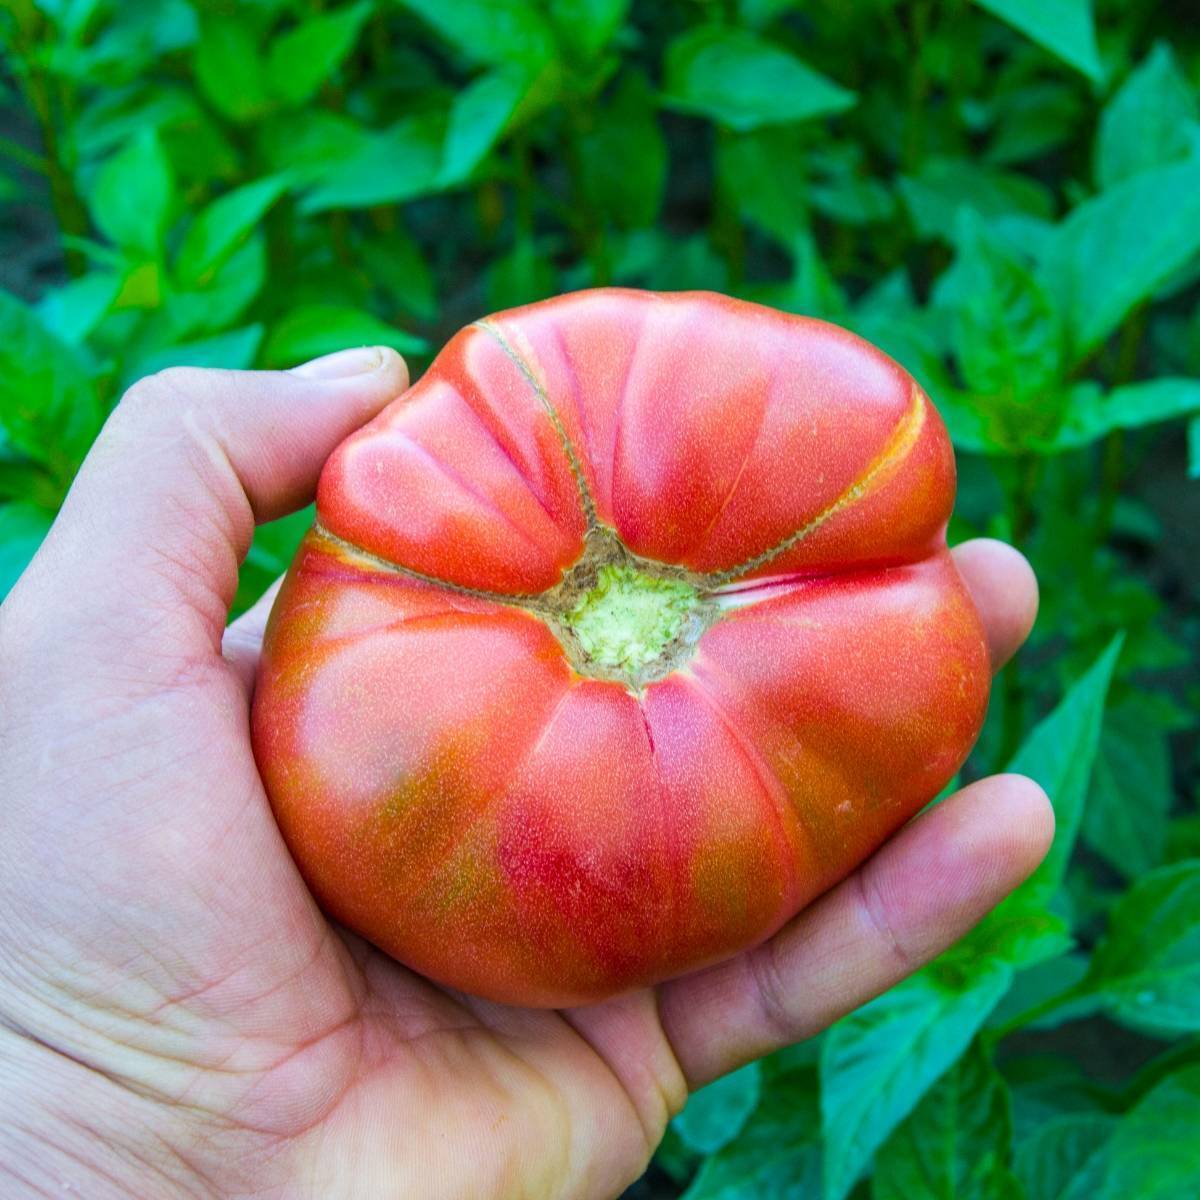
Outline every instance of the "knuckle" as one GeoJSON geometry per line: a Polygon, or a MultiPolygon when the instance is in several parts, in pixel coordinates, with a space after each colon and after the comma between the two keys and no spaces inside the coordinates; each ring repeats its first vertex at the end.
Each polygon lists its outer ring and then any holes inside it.
{"type": "Polygon", "coordinates": [[[780,1044],[790,1044],[808,1035],[799,1010],[786,984],[785,975],[779,960],[778,939],[772,938],[749,953],[748,961],[760,1012],[771,1037],[780,1044]]]}
{"type": "Polygon", "coordinates": [[[869,868],[855,872],[854,878],[857,882],[857,900],[865,921],[879,942],[885,954],[897,967],[902,974],[908,975],[921,964],[917,957],[911,952],[899,935],[889,913],[889,908],[869,868]]]}
{"type": "Polygon", "coordinates": [[[188,405],[196,393],[196,376],[203,373],[194,368],[182,367],[169,367],[137,380],[125,392],[116,410],[122,419],[143,422],[160,419],[166,414],[175,416],[188,405]]]}

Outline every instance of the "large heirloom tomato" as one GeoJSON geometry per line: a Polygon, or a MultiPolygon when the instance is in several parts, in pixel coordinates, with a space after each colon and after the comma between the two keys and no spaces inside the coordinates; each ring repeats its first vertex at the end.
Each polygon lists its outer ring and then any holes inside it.
{"type": "Polygon", "coordinates": [[[454,336],[421,380],[333,453],[320,477],[316,525],[303,541],[269,621],[252,717],[255,751],[282,834],[311,889],[330,915],[434,981],[499,1001],[546,1006],[585,1003],[691,970],[758,943],[858,864],[952,778],[976,738],[986,708],[990,671],[980,622],[945,546],[954,489],[954,460],[942,421],[912,377],[881,352],[841,328],[707,293],[656,294],[616,289],[576,293],[486,318],[454,336]]]}

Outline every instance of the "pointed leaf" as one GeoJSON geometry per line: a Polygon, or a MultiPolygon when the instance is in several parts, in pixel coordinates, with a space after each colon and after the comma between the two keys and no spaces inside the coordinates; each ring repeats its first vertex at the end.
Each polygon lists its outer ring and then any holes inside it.
{"type": "Polygon", "coordinates": [[[1138,704],[1136,692],[1129,701],[1109,710],[1106,715],[1082,829],[1084,842],[1127,879],[1138,879],[1161,864],[1165,853],[1168,814],[1173,798],[1170,755],[1166,731],[1144,704],[1138,704]]]}
{"type": "Polygon", "coordinates": [[[598,55],[608,44],[627,17],[632,0],[548,0],[548,13],[560,40],[581,58],[590,59],[598,55]]]}
{"type": "Polygon", "coordinates": [[[707,1085],[691,1095],[682,1113],[674,1119],[673,1126],[686,1144],[701,1153],[710,1154],[736,1139],[760,1100],[762,1085],[760,1063],[752,1063],[707,1085]]]}
{"type": "Polygon", "coordinates": [[[668,150],[659,122],[656,99],[645,77],[632,69],[623,76],[610,101],[594,108],[589,126],[580,139],[580,158],[584,186],[590,199],[602,213],[623,229],[653,224],[660,210],[668,171],[668,150]],[[612,169],[615,162],[622,163],[621,170],[612,169]]]}
{"type": "Polygon", "coordinates": [[[1104,708],[1112,673],[1123,642],[1118,635],[1089,670],[1071,688],[1057,707],[1034,729],[1006,769],[1035,779],[1046,791],[1055,809],[1056,834],[1048,855],[1032,876],[1001,904],[997,912],[1044,907],[1058,889],[1077,836],[1090,779],[1097,752],[1104,708]]]}
{"type": "Polygon", "coordinates": [[[264,58],[247,22],[236,17],[214,14],[203,17],[201,35],[195,51],[194,72],[200,90],[217,111],[235,121],[248,121],[260,115],[270,107],[264,58]]]}
{"type": "Polygon", "coordinates": [[[1024,1188],[1027,1200],[1090,1200],[1100,1194],[1108,1164],[1108,1146],[1118,1119],[1102,1112],[1080,1112],[1058,1116],[1039,1124],[1018,1146],[1015,1164],[1016,1173],[1024,1188]]]}
{"type": "Polygon", "coordinates": [[[815,71],[786,50],[747,31],[716,25],[698,27],[678,37],[667,49],[665,63],[665,100],[670,106],[710,118],[735,130],[750,130],[764,125],[789,123],[842,112],[856,104],[855,94],[815,71]]]}
{"type": "Polygon", "coordinates": [[[843,1200],[883,1142],[965,1050],[1012,981],[1012,969],[1001,960],[972,958],[969,971],[958,960],[937,961],[841,1021],[826,1033],[821,1060],[821,1102],[825,1157],[824,1200],[843,1200]]]}
{"type": "Polygon", "coordinates": [[[399,202],[437,191],[439,187],[438,178],[441,169],[446,117],[443,112],[425,113],[403,118],[389,129],[369,137],[350,158],[332,163],[324,177],[304,198],[298,207],[309,214],[337,208],[359,208],[399,202]]]}
{"type": "Polygon", "coordinates": [[[457,95],[451,110],[437,183],[441,187],[452,187],[466,180],[500,138],[518,109],[530,86],[530,79],[526,70],[518,67],[500,69],[479,77],[457,95]]]}
{"type": "Polygon", "coordinates": [[[286,176],[278,175],[265,178],[228,192],[200,211],[189,227],[175,261],[175,273],[180,282],[186,286],[203,285],[255,228],[287,187],[288,181],[286,176]]]}
{"type": "Polygon", "coordinates": [[[369,313],[353,308],[334,305],[310,305],[294,309],[275,324],[269,335],[263,356],[267,366],[289,367],[325,354],[353,346],[372,345],[388,345],[403,353],[416,353],[428,348],[423,340],[385,323],[369,313]]]}
{"type": "Polygon", "coordinates": [[[293,29],[273,40],[267,60],[267,79],[272,92],[290,104],[299,105],[311,99],[352,50],[363,25],[373,9],[371,0],[361,1],[306,19],[293,29]]]}
{"type": "Polygon", "coordinates": [[[91,192],[91,211],[97,226],[117,246],[148,257],[155,257],[160,250],[169,220],[174,191],[172,172],[161,145],[157,132],[152,129],[139,133],[120,151],[106,162],[98,174],[91,192]]]}
{"type": "Polygon", "coordinates": [[[1011,1097],[1006,1083],[977,1042],[934,1086],[912,1113],[898,1128],[876,1155],[872,1180],[872,1200],[1021,1200],[1019,1186],[1007,1166],[1012,1140],[1011,1097]]]}
{"type": "Polygon", "coordinates": [[[1200,380],[1181,377],[1163,377],[1118,388],[1108,393],[1100,393],[1093,387],[1081,386],[1071,389],[1066,395],[1067,403],[1062,426],[1049,442],[1050,448],[1058,449],[1085,445],[1119,429],[1132,429],[1200,413],[1200,380]]]}
{"type": "Polygon", "coordinates": [[[1200,1127],[1200,1066],[1190,1066],[1170,1075],[1143,1097],[1119,1124],[1109,1146],[1107,1176],[1099,1200],[1175,1200],[1200,1194],[1200,1156],[1197,1152],[1197,1131],[1200,1127]]]}
{"type": "Polygon", "coordinates": [[[1082,992],[1098,995],[1113,1016],[1132,1027],[1168,1036],[1200,1030],[1200,860],[1192,859],[1165,867],[1147,875],[1122,896],[1112,911],[1108,934],[1095,952],[1088,975],[1080,986],[1082,992]]]}
{"type": "Polygon", "coordinates": [[[14,297],[0,291],[0,436],[28,457],[49,467],[60,480],[70,479],[103,421],[98,400],[86,363],[79,350],[52,334],[33,310],[14,297]]]}
{"type": "Polygon", "coordinates": [[[1172,165],[1145,170],[1078,206],[1058,228],[1041,264],[1041,276],[1065,315],[1076,361],[1082,359],[1115,331],[1132,308],[1146,299],[1200,250],[1200,152],[1172,165]]]}
{"type": "Polygon", "coordinates": [[[1103,110],[1096,139],[1095,174],[1098,185],[1105,189],[1146,169],[1163,165],[1187,156],[1191,142],[1187,129],[1199,116],[1195,95],[1187,79],[1180,70],[1169,46],[1160,42],[1128,77],[1103,110]]]}
{"type": "Polygon", "coordinates": [[[1094,80],[1101,80],[1103,72],[1097,48],[1091,0],[975,0],[979,5],[1003,20],[1060,59],[1094,80]]]}
{"type": "Polygon", "coordinates": [[[537,67],[554,57],[555,43],[550,25],[533,0],[452,0],[399,0],[401,5],[415,13],[436,30],[442,38],[476,63],[500,66],[510,64],[537,67]]]}
{"type": "Polygon", "coordinates": [[[682,1200],[810,1200],[820,1194],[822,1161],[820,1149],[816,1075],[810,1070],[796,1070],[772,1079],[764,1087],[763,1099],[742,1134],[706,1160],[682,1200]]]}

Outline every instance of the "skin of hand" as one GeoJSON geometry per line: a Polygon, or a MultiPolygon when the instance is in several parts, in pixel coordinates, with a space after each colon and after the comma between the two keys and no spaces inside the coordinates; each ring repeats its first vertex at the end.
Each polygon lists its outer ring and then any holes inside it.
{"type": "MultiPolygon", "coordinates": [[[[169,369],[137,384],[117,407],[85,462],[43,547],[0,609],[0,1192],[6,1197],[239,1197],[274,1198],[613,1198],[638,1175],[689,1091],[761,1054],[810,1036],[912,972],[966,932],[1040,862],[1053,834],[1053,812],[1040,788],[1019,776],[997,776],[971,785],[907,825],[863,866],[755,951],[650,991],[567,1012],[522,1011],[439,989],[322,917],[279,836],[250,751],[248,709],[259,642],[272,596],[226,629],[239,566],[255,526],[308,503],[328,452],[406,387],[406,367],[390,350],[348,350],[286,373],[169,369]]],[[[1026,637],[1037,607],[1036,583],[1022,556],[999,543],[976,540],[954,552],[984,620],[997,669],[1026,637]]]]}

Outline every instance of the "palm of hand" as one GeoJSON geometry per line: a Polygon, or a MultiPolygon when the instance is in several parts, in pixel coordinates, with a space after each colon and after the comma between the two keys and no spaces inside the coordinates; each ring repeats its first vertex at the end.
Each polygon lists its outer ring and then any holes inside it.
{"type": "MultiPolygon", "coordinates": [[[[134,1157],[164,1180],[154,1195],[612,1197],[638,1174],[689,1087],[818,1028],[902,976],[962,932],[1038,861],[1048,834],[1045,800],[1036,790],[1005,779],[976,785],[908,829],[866,867],[800,916],[766,947],[663,988],[568,1012],[523,1011],[440,990],[326,921],[304,887],[275,828],[248,743],[248,705],[265,602],[223,636],[224,616],[252,522],[301,504],[329,447],[402,385],[396,359],[347,380],[190,372],[159,381],[120,413],[91,456],[48,544],[1,614],[0,787],[12,799],[2,818],[7,858],[25,869],[1,871],[0,1020],[45,1071],[55,1073],[117,1143],[149,1130],[134,1157]],[[222,425],[236,415],[258,460],[240,462],[222,425]],[[999,800],[1007,819],[981,815],[999,800]],[[917,868],[923,891],[902,886],[917,868]],[[197,416],[197,385],[211,393],[197,416]]],[[[960,559],[989,625],[997,662],[1015,647],[1032,617],[1028,582],[1012,553],[982,547],[960,559]]],[[[75,1148],[69,1172],[93,1169],[75,1148]]]]}
{"type": "Polygon", "coordinates": [[[128,700],[90,735],[95,757],[44,783],[60,793],[81,770],[100,796],[119,788],[120,812],[101,803],[68,837],[124,845],[123,872],[102,881],[85,913],[73,913],[65,977],[20,979],[29,1006],[14,1016],[21,1027],[36,1027],[65,998],[87,1016],[55,1027],[64,1050],[180,1113],[190,1109],[179,1133],[186,1141],[202,1128],[213,1152],[189,1156],[189,1169],[221,1194],[286,1194],[298,1179],[312,1197],[398,1195],[607,1195],[639,1172],[685,1090],[647,995],[628,997],[584,1013],[522,1012],[443,992],[324,919],[303,886],[274,827],[249,748],[244,656],[241,673],[220,661],[128,700]],[[146,748],[172,746],[173,768],[140,779],[146,748]],[[615,1024],[622,1034],[608,1062],[587,1042],[615,1024]]]}

